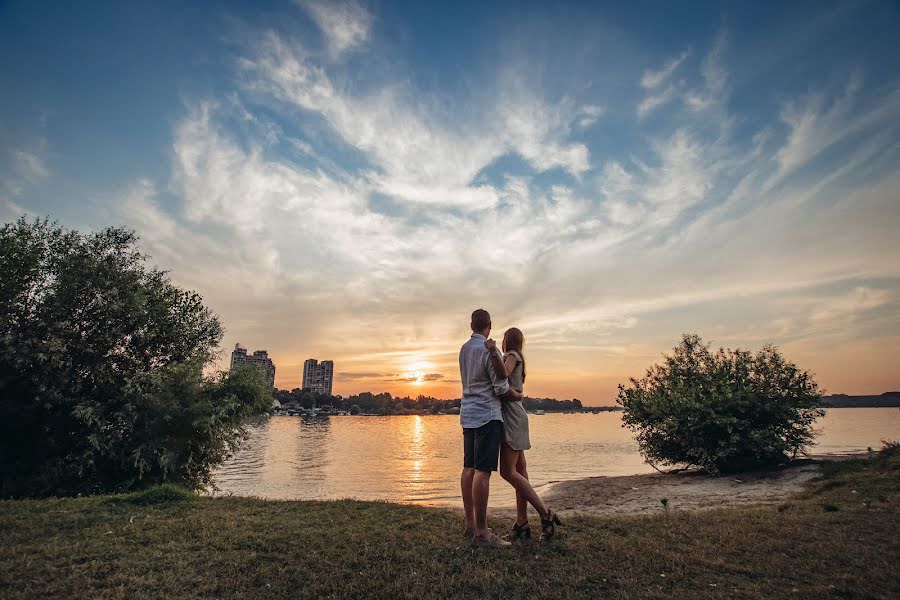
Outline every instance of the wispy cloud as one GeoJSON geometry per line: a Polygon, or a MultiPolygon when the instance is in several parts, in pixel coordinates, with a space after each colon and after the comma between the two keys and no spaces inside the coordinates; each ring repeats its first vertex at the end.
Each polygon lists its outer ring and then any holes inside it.
{"type": "Polygon", "coordinates": [[[643,98],[637,106],[636,111],[639,118],[645,117],[648,114],[674,100],[679,95],[679,86],[671,85],[659,93],[649,94],[643,98]]]}
{"type": "MultiPolygon", "coordinates": [[[[780,184],[785,178],[837,144],[857,135],[885,127],[897,130],[897,123],[900,118],[900,86],[891,89],[874,103],[861,107],[857,98],[861,83],[861,75],[853,73],[841,93],[829,101],[822,92],[813,93],[800,100],[793,100],[786,103],[781,113],[781,119],[789,129],[787,143],[779,149],[775,157],[777,169],[763,187],[768,190],[780,184]]],[[[889,140],[881,140],[889,145],[889,140]]]]}
{"type": "Polygon", "coordinates": [[[686,60],[689,55],[689,51],[685,50],[679,56],[669,59],[662,67],[657,70],[646,70],[643,74],[640,81],[641,86],[646,89],[651,90],[659,87],[668,80],[678,67],[686,60]]]}
{"type": "Polygon", "coordinates": [[[306,9],[318,25],[326,39],[331,55],[335,58],[364,44],[368,39],[372,23],[372,16],[364,7],[355,1],[297,0],[306,9]]]}
{"type": "MultiPolygon", "coordinates": [[[[584,144],[567,142],[566,138],[574,121],[579,118],[579,113],[571,100],[565,98],[555,104],[548,104],[529,93],[521,83],[512,85],[514,96],[500,100],[498,110],[502,126],[502,134],[510,147],[540,171],[544,171],[554,168],[561,168],[576,176],[579,176],[590,167],[590,152],[584,144]]],[[[590,112],[597,112],[597,107],[592,107],[590,112]]]]}
{"type": "Polygon", "coordinates": [[[640,82],[645,94],[636,107],[636,113],[639,119],[674,101],[678,101],[692,111],[706,111],[720,106],[727,91],[728,74],[722,63],[727,38],[724,31],[720,31],[713,42],[712,48],[703,58],[700,70],[700,81],[694,85],[686,78],[674,79],[673,74],[679,70],[690,54],[687,50],[677,57],[671,59],[657,71],[645,71],[640,82]]]}
{"type": "Polygon", "coordinates": [[[605,108],[598,105],[586,105],[581,107],[579,112],[578,125],[583,128],[587,128],[596,123],[605,112],[605,108]]]}
{"type": "Polygon", "coordinates": [[[6,197],[0,196],[0,206],[3,209],[0,212],[5,220],[11,220],[16,219],[22,216],[26,216],[30,214],[30,211],[6,197]]]}
{"type": "Polygon", "coordinates": [[[671,82],[672,75],[689,56],[689,52],[686,50],[678,56],[670,59],[660,68],[656,70],[646,70],[641,77],[640,85],[647,92],[637,106],[636,110],[638,117],[642,118],[657,109],[667,104],[677,98],[683,85],[682,81],[671,82]]]}
{"type": "Polygon", "coordinates": [[[15,157],[19,166],[18,170],[22,177],[29,181],[32,181],[39,178],[44,178],[48,176],[49,172],[42,159],[38,154],[32,152],[20,151],[15,151],[15,157]]]}
{"type": "Polygon", "coordinates": [[[815,310],[810,317],[813,322],[819,324],[826,322],[843,321],[851,320],[860,314],[885,305],[892,301],[892,295],[888,290],[871,288],[859,286],[847,294],[831,299],[815,310]]]}

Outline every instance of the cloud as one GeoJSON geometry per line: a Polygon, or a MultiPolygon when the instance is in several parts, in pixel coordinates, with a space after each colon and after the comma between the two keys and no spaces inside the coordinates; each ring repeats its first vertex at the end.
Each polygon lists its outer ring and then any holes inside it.
{"type": "Polygon", "coordinates": [[[814,323],[819,324],[830,322],[851,320],[860,314],[883,306],[892,301],[892,295],[888,290],[871,288],[860,286],[848,294],[831,299],[819,307],[811,314],[810,318],[814,323]]]}
{"type": "Polygon", "coordinates": [[[305,8],[321,30],[326,39],[331,55],[335,58],[364,44],[368,39],[372,23],[372,18],[368,11],[358,3],[353,1],[299,0],[300,4],[305,8]]]}
{"type": "MultiPolygon", "coordinates": [[[[51,174],[45,163],[46,145],[46,140],[40,136],[29,140],[24,149],[9,150],[0,152],[0,191],[8,195],[3,201],[9,210],[18,210],[18,204],[13,202],[9,197],[21,197],[37,183],[50,177],[51,174]]],[[[23,214],[28,211],[22,210],[19,215],[23,214]]]]}
{"type": "Polygon", "coordinates": [[[18,170],[22,177],[30,182],[40,178],[44,178],[48,176],[49,172],[41,157],[32,152],[20,151],[16,151],[15,156],[18,166],[18,170]]]}
{"type": "Polygon", "coordinates": [[[389,375],[383,373],[373,372],[351,372],[337,371],[334,375],[335,380],[342,382],[352,382],[372,380],[381,380],[389,375]]]}
{"type": "Polygon", "coordinates": [[[686,129],[679,129],[667,138],[654,140],[652,144],[652,155],[655,165],[634,160],[634,166],[630,170],[615,160],[605,164],[598,179],[598,188],[606,199],[604,206],[607,218],[615,225],[629,229],[634,234],[640,231],[657,230],[671,223],[688,208],[703,200],[712,186],[719,167],[713,159],[706,156],[703,145],[693,138],[686,129]]]}
{"type": "Polygon", "coordinates": [[[582,128],[586,128],[596,123],[605,112],[605,108],[598,105],[583,105],[579,112],[578,125],[582,128]]]}
{"type": "MultiPolygon", "coordinates": [[[[590,153],[584,144],[567,142],[567,138],[580,112],[571,100],[564,98],[554,103],[546,102],[530,91],[525,78],[518,74],[504,73],[492,105],[473,113],[484,115],[479,119],[463,119],[421,98],[406,82],[389,83],[362,96],[354,96],[340,90],[323,67],[310,63],[302,48],[287,42],[275,33],[269,33],[255,55],[241,61],[248,89],[271,94],[281,100],[322,116],[344,142],[365,154],[378,169],[371,176],[386,193],[413,202],[429,198],[443,204],[480,208],[493,199],[488,190],[472,188],[471,184],[477,173],[508,152],[516,152],[539,171],[562,168],[577,176],[589,169],[590,153]]],[[[597,107],[590,107],[588,114],[597,112],[597,107]]]]}
{"type": "Polygon", "coordinates": [[[446,377],[440,373],[429,373],[425,374],[413,373],[404,373],[402,374],[397,374],[385,377],[382,381],[386,383],[395,382],[405,383],[422,382],[433,382],[442,380],[446,377]]]}
{"type": "MultiPolygon", "coordinates": [[[[837,144],[847,141],[852,142],[855,136],[881,128],[883,133],[885,127],[896,130],[896,124],[900,116],[900,87],[895,87],[866,106],[859,107],[858,95],[862,83],[860,74],[852,74],[842,92],[829,103],[822,92],[811,93],[802,99],[786,102],[780,115],[783,123],[788,126],[789,132],[786,142],[776,153],[777,169],[764,185],[764,189],[771,190],[782,182],[786,177],[808,164],[814,159],[837,144]]],[[[890,146],[891,141],[881,137],[882,144],[890,146]]]]}
{"type": "Polygon", "coordinates": [[[640,81],[641,87],[651,90],[659,87],[669,79],[674,72],[686,59],[689,55],[689,51],[685,50],[679,56],[669,59],[659,70],[646,70],[643,74],[640,81]]]}
{"type": "Polygon", "coordinates": [[[696,112],[720,109],[727,92],[728,73],[722,65],[723,54],[727,39],[724,31],[719,31],[710,50],[703,59],[700,70],[700,82],[693,85],[686,79],[672,81],[672,75],[684,62],[689,55],[688,50],[670,60],[658,71],[645,71],[640,82],[645,94],[636,107],[636,113],[639,119],[672,102],[678,100],[689,109],[696,112]]]}
{"type": "Polygon", "coordinates": [[[445,126],[440,115],[428,115],[427,108],[414,101],[412,92],[402,85],[388,86],[359,98],[340,93],[322,68],[308,63],[301,49],[290,45],[274,34],[269,34],[255,58],[245,60],[243,64],[250,89],[270,93],[279,99],[322,116],[344,142],[366,154],[380,169],[373,176],[388,190],[409,190],[408,200],[416,201],[422,194],[416,192],[424,186],[442,187],[451,193],[443,196],[446,202],[465,204],[473,200],[467,193],[455,194],[465,188],[480,169],[502,153],[502,145],[489,137],[466,132],[457,127],[445,126]]]}
{"type": "Polygon", "coordinates": [[[645,96],[637,106],[636,111],[639,118],[644,117],[658,108],[667,104],[676,98],[679,92],[678,87],[671,85],[666,88],[663,92],[645,96]]]}
{"type": "Polygon", "coordinates": [[[565,138],[578,114],[571,102],[567,98],[554,105],[547,104],[530,95],[522,89],[514,97],[505,102],[501,101],[498,109],[504,137],[510,147],[541,172],[556,168],[561,168],[578,177],[590,168],[590,152],[584,144],[566,142],[565,138]]]}
{"type": "Polygon", "coordinates": [[[16,219],[22,216],[27,216],[31,213],[27,209],[7,198],[0,196],[0,208],[3,208],[1,213],[4,219],[11,220],[16,219]]]}
{"type": "Polygon", "coordinates": [[[728,79],[728,73],[722,65],[722,59],[727,40],[724,31],[720,31],[717,35],[711,50],[704,58],[701,66],[702,86],[687,91],[684,98],[686,105],[694,111],[701,111],[715,106],[722,100],[725,93],[728,79]]]}

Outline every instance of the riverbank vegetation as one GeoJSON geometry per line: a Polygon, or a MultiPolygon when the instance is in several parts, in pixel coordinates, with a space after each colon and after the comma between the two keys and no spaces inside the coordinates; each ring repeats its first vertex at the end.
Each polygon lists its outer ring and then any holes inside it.
{"type": "Polygon", "coordinates": [[[21,220],[0,227],[0,497],[71,495],[135,490],[166,481],[197,488],[209,482],[209,472],[234,448],[246,418],[271,409],[271,392],[256,372],[248,371],[204,377],[203,370],[213,361],[223,330],[216,316],[204,306],[200,295],[176,287],[138,251],[135,232],[112,227],[93,234],[67,230],[45,220],[21,220]]]}
{"type": "MultiPolygon", "coordinates": [[[[454,511],[368,502],[280,502],[241,498],[202,498],[177,488],[161,487],[128,495],[0,502],[0,596],[11,599],[37,597],[156,598],[188,597],[253,598],[391,597],[420,599],[469,597],[538,598],[582,597],[587,598],[897,598],[900,594],[896,570],[900,552],[900,455],[895,446],[869,459],[823,464],[824,476],[801,494],[777,506],[681,513],[662,508],[651,517],[612,518],[563,516],[564,524],[553,543],[525,542],[503,551],[472,548],[463,536],[461,515],[454,511]]],[[[490,524],[499,532],[511,523],[494,515],[490,524]]]]}
{"type": "Polygon", "coordinates": [[[711,474],[733,472],[786,462],[799,454],[813,442],[815,435],[814,424],[825,412],[820,406],[821,393],[814,377],[783,357],[777,348],[767,345],[754,354],[746,350],[719,349],[714,352],[697,334],[685,334],[680,344],[658,364],[651,366],[643,379],[631,378],[629,387],[620,384],[617,402],[624,408],[623,423],[634,432],[641,451],[650,464],[698,466],[711,474]]]}
{"type": "MultiPolygon", "coordinates": [[[[338,395],[328,395],[298,388],[291,390],[276,390],[273,395],[283,408],[295,410],[318,408],[324,408],[325,412],[336,411],[368,415],[401,415],[450,414],[459,412],[461,399],[441,399],[419,394],[416,398],[395,396],[387,392],[378,393],[364,392],[345,397],[338,395]]],[[[610,410],[620,410],[619,407],[584,407],[579,399],[564,400],[524,397],[523,406],[529,411],[543,410],[547,412],[576,412],[610,410]]]]}

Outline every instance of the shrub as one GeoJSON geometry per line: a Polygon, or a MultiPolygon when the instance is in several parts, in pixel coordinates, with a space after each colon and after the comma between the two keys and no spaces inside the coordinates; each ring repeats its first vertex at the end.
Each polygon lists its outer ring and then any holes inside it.
{"type": "Polygon", "coordinates": [[[171,484],[160,484],[149,487],[145,490],[124,495],[119,495],[111,497],[111,503],[115,504],[123,501],[129,504],[139,506],[147,506],[163,504],[175,504],[189,502],[196,498],[196,494],[192,491],[183,487],[171,484]]]}
{"type": "Polygon", "coordinates": [[[624,409],[623,424],[635,432],[642,453],[650,464],[697,466],[713,474],[729,472],[781,462],[794,456],[812,442],[814,435],[813,424],[825,411],[817,407],[821,396],[818,386],[810,374],[784,359],[776,348],[767,345],[754,355],[744,350],[720,349],[713,353],[698,335],[684,335],[672,355],[665,355],[662,363],[650,367],[642,380],[630,379],[630,387],[619,386],[617,401],[624,409]]]}
{"type": "Polygon", "coordinates": [[[271,395],[259,376],[250,371],[204,379],[203,368],[211,362],[223,331],[216,317],[204,306],[199,295],[173,286],[164,272],[145,266],[146,258],[136,250],[137,238],[132,231],[114,228],[91,234],[65,230],[45,220],[20,221],[0,227],[0,496],[29,496],[128,491],[167,481],[194,488],[208,482],[210,471],[235,443],[244,419],[271,406],[271,395]]]}

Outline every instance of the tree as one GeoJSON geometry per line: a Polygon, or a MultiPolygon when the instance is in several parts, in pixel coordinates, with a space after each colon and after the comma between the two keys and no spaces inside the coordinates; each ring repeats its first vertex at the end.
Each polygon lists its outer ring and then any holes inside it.
{"type": "Polygon", "coordinates": [[[113,227],[91,235],[63,229],[47,220],[27,221],[23,218],[0,228],[0,496],[60,495],[131,490],[165,480],[195,487],[207,483],[210,471],[236,442],[246,416],[268,410],[273,399],[260,378],[246,373],[204,379],[203,368],[211,362],[222,335],[221,325],[196,293],[174,287],[164,272],[146,266],[147,257],[136,251],[137,237],[133,231],[113,227]]]}
{"type": "Polygon", "coordinates": [[[361,410],[360,406],[356,404],[354,404],[349,408],[349,413],[352,415],[356,415],[360,414],[361,410]]]}
{"type": "Polygon", "coordinates": [[[617,401],[624,409],[623,424],[636,433],[641,451],[650,463],[696,465],[711,473],[729,472],[781,462],[803,450],[814,438],[813,422],[825,413],[818,407],[821,394],[812,376],[784,358],[774,346],[766,346],[754,355],[744,350],[719,350],[713,353],[698,335],[686,335],[671,355],[665,355],[662,364],[651,366],[642,380],[630,379],[631,387],[619,386],[617,401]]]}

